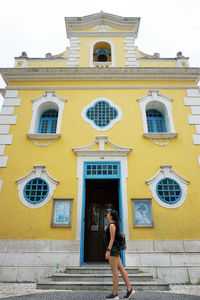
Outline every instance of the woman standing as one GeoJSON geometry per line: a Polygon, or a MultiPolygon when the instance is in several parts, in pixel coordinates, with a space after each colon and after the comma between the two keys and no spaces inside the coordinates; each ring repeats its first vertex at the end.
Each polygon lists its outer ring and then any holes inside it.
{"type": "Polygon", "coordinates": [[[104,299],[113,299],[118,300],[119,298],[117,293],[118,289],[119,275],[118,270],[119,270],[125,283],[127,287],[127,293],[124,298],[129,298],[135,294],[135,290],[131,287],[127,272],[126,271],[123,266],[120,256],[120,250],[118,247],[117,237],[120,233],[120,228],[119,217],[117,211],[113,210],[111,210],[107,215],[107,217],[109,221],[109,225],[105,228],[107,239],[107,243],[108,245],[107,250],[105,256],[106,259],[109,260],[109,264],[110,264],[113,276],[113,289],[112,294],[111,294],[104,299]]]}

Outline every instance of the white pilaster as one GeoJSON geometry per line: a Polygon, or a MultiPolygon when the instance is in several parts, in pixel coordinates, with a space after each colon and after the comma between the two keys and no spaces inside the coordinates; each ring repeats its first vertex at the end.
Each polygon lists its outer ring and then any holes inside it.
{"type": "Polygon", "coordinates": [[[126,66],[131,67],[136,67],[138,66],[135,54],[134,39],[134,37],[126,37],[126,40],[125,38],[124,43],[127,45],[124,48],[125,52],[126,51],[124,55],[125,58],[129,58],[128,59],[125,63],[126,66]]]}

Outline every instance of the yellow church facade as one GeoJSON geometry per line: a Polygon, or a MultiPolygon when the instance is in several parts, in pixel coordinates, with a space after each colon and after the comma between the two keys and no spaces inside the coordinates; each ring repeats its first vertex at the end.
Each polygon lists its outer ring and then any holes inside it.
{"type": "Polygon", "coordinates": [[[104,262],[105,247],[104,232],[107,211],[113,208],[119,211],[122,231],[126,234],[127,250],[121,254],[124,265],[137,267],[171,283],[196,282],[200,279],[200,188],[200,91],[197,85],[200,77],[200,68],[189,68],[189,59],[180,52],[173,58],[161,58],[159,54],[148,55],[140,51],[135,45],[141,18],[125,18],[101,12],[96,14],[77,18],[65,18],[67,35],[71,46],[58,56],[47,53],[45,58],[29,58],[24,51],[20,57],[15,58],[15,68],[1,68],[1,74],[7,85],[1,92],[4,97],[4,101],[0,115],[0,197],[1,204],[0,217],[0,281],[35,281],[42,277],[51,275],[58,265],[62,270],[67,266],[79,266],[104,262]]]}

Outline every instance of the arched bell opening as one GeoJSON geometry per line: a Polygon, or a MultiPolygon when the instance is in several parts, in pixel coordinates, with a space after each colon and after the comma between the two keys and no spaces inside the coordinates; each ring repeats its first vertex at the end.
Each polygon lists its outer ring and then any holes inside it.
{"type": "Polygon", "coordinates": [[[93,52],[93,62],[111,62],[112,60],[111,49],[111,45],[109,43],[105,42],[98,42],[94,45],[93,52]]]}

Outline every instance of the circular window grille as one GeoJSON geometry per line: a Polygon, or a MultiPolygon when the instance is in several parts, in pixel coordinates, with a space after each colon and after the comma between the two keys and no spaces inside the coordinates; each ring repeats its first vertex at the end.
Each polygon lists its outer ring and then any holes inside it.
{"type": "Polygon", "coordinates": [[[164,178],[158,182],[156,189],[157,194],[160,200],[161,200],[169,204],[171,204],[175,203],[179,201],[182,195],[182,191],[180,186],[175,180],[168,178],[164,178]]]}
{"type": "Polygon", "coordinates": [[[25,199],[31,203],[39,203],[43,201],[47,196],[49,192],[49,186],[46,181],[40,178],[36,178],[32,179],[25,185],[24,190],[24,195],[25,199]]]}

